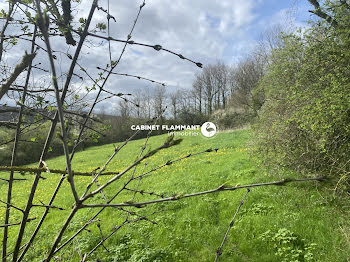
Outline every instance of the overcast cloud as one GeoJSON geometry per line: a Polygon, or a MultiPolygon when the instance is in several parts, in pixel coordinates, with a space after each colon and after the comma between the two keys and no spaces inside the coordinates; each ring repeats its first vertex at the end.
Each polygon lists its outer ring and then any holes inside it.
{"type": "MultiPolygon", "coordinates": [[[[309,17],[307,11],[308,6],[306,0],[217,0],[149,0],[143,9],[132,37],[133,41],[151,44],[159,44],[164,47],[205,65],[221,60],[229,64],[233,64],[246,55],[253,49],[261,33],[268,28],[275,24],[303,26],[309,17]]],[[[169,89],[178,87],[185,88],[190,88],[196,72],[202,70],[195,65],[165,52],[158,52],[150,48],[131,45],[127,47],[125,54],[115,72],[134,74],[149,78],[166,83],[169,89]]],[[[142,1],[119,0],[115,1],[110,0],[110,13],[116,18],[116,22],[110,20],[110,33],[112,37],[125,40],[136,16],[138,8],[142,1]]],[[[109,63],[108,42],[102,40],[94,41],[94,45],[99,44],[99,48],[92,48],[90,44],[84,48],[79,61],[85,68],[95,68],[89,71],[95,78],[97,73],[96,66],[104,66],[109,63]]],[[[148,82],[112,75],[107,88],[116,92],[124,92],[131,93],[146,86],[151,86],[148,82]]],[[[62,51],[64,53],[58,53],[60,71],[66,71],[70,61],[63,54],[67,52],[73,54],[73,50],[62,49],[64,45],[59,41],[52,41],[53,49],[62,51]]],[[[84,0],[77,6],[74,14],[76,18],[87,17],[91,3],[91,1],[84,0]]],[[[117,59],[123,44],[113,42],[111,46],[112,58],[117,59]]],[[[93,23],[106,22],[106,13],[97,10],[93,23]]],[[[99,1],[99,5],[106,9],[108,8],[107,0],[99,1]]],[[[7,9],[7,4],[2,0],[0,4],[0,8],[7,9]]],[[[22,53],[15,53],[12,59],[20,59],[22,53]]],[[[74,84],[80,86],[79,79],[76,77],[74,84]]],[[[40,57],[41,62],[45,64],[46,57],[40,57]]],[[[97,33],[107,35],[106,31],[97,33]]],[[[111,101],[110,107],[115,102],[111,101]]]]}

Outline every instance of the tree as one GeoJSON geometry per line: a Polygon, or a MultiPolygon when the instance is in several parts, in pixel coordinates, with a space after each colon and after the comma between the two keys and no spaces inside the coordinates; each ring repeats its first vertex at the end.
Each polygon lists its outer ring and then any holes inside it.
{"type": "Polygon", "coordinates": [[[218,65],[217,72],[218,70],[217,74],[219,89],[218,100],[218,104],[220,108],[220,94],[221,96],[221,106],[224,110],[226,108],[227,100],[227,96],[229,84],[229,67],[222,62],[219,62],[218,65]]]}
{"type": "Polygon", "coordinates": [[[262,103],[260,100],[259,102],[257,98],[254,94],[253,91],[257,89],[259,82],[263,76],[264,72],[264,64],[256,57],[249,57],[244,60],[240,62],[237,66],[232,69],[231,78],[231,99],[235,105],[247,109],[252,110],[256,112],[261,107],[262,103]]]}
{"type": "Polygon", "coordinates": [[[214,110],[226,107],[229,82],[229,67],[222,62],[219,61],[214,64],[206,66],[201,73],[196,75],[192,87],[194,98],[194,104],[196,105],[198,101],[198,111],[201,115],[203,105],[205,100],[205,109],[207,114],[210,115],[212,114],[214,110]]]}
{"type": "Polygon", "coordinates": [[[204,85],[202,77],[200,74],[197,74],[195,77],[195,79],[192,85],[194,95],[195,99],[195,103],[196,105],[198,101],[198,110],[197,110],[200,115],[202,114],[203,102],[203,92],[204,94],[203,87],[204,89],[203,85],[204,85]]]}
{"type": "Polygon", "coordinates": [[[144,111],[145,111],[145,105],[143,100],[144,98],[140,90],[136,90],[138,91],[134,92],[132,102],[133,100],[133,108],[134,114],[137,118],[141,118],[141,112],[144,111]]]}
{"type": "Polygon", "coordinates": [[[150,91],[150,87],[146,87],[142,92],[143,95],[143,99],[144,115],[145,113],[144,117],[148,119],[151,119],[152,113],[152,96],[150,91]]]}
{"type": "Polygon", "coordinates": [[[321,6],[317,1],[309,1],[315,8],[313,12],[322,19],[313,23],[310,29],[303,33],[284,35],[282,46],[272,51],[271,62],[266,73],[259,86],[265,91],[266,101],[260,113],[259,120],[255,129],[258,140],[258,150],[267,161],[278,165],[311,173],[320,172],[337,178],[346,181],[350,170],[348,159],[350,146],[350,132],[348,124],[350,120],[350,98],[348,90],[350,86],[349,63],[349,33],[350,9],[346,1],[330,1],[321,6]]]}
{"type": "Polygon", "coordinates": [[[122,118],[122,119],[127,120],[130,116],[131,111],[130,108],[129,103],[126,101],[122,100],[118,102],[118,109],[119,113],[122,118]]]}
{"type": "Polygon", "coordinates": [[[155,116],[161,116],[161,119],[163,119],[163,112],[165,108],[166,104],[166,91],[165,87],[161,86],[162,85],[157,85],[154,91],[153,102],[154,112],[155,116]]]}
{"type": "Polygon", "coordinates": [[[170,99],[171,109],[174,120],[178,119],[177,118],[178,111],[179,109],[179,105],[181,97],[181,91],[177,89],[176,91],[170,94],[170,99]]]}

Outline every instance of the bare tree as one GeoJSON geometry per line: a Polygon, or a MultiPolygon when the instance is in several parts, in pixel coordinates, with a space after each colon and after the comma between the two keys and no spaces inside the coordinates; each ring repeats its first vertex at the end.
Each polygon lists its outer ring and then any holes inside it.
{"type": "Polygon", "coordinates": [[[212,114],[214,110],[226,107],[227,101],[227,97],[229,89],[229,77],[230,71],[228,66],[221,61],[218,61],[217,63],[204,67],[204,69],[201,73],[196,75],[192,87],[194,98],[194,105],[198,104],[198,111],[201,115],[204,102],[205,100],[205,109],[207,114],[210,115],[212,114]]]}
{"type": "Polygon", "coordinates": [[[132,100],[134,105],[132,110],[134,113],[135,117],[140,118],[141,118],[142,114],[141,116],[142,111],[144,111],[145,110],[144,105],[143,96],[140,90],[137,90],[137,91],[133,93],[133,97],[132,100]]]}
{"type": "Polygon", "coordinates": [[[225,64],[223,62],[219,61],[214,66],[214,71],[213,69],[216,78],[217,88],[216,86],[217,92],[216,97],[216,107],[225,109],[227,101],[227,96],[229,81],[229,67],[225,64]]]}
{"type": "Polygon", "coordinates": [[[152,95],[150,89],[151,88],[147,86],[142,92],[143,101],[144,117],[148,119],[151,119],[152,113],[152,95]]]}
{"type": "Polygon", "coordinates": [[[270,63],[272,51],[273,50],[277,48],[281,48],[283,44],[282,38],[281,36],[286,33],[288,32],[288,28],[285,26],[281,24],[277,24],[275,25],[270,27],[263,31],[260,35],[257,46],[255,48],[252,52],[252,55],[257,62],[258,60],[258,63],[262,64],[264,68],[270,63]]]}
{"type": "Polygon", "coordinates": [[[171,110],[174,120],[178,119],[177,118],[181,96],[181,92],[178,88],[176,91],[170,94],[170,98],[171,110]]]}
{"type": "Polygon", "coordinates": [[[213,105],[214,99],[218,91],[216,88],[216,80],[215,76],[214,67],[210,65],[203,69],[203,75],[202,77],[204,85],[204,94],[206,101],[206,111],[208,115],[211,115],[213,111],[213,105]]]}
{"type": "Polygon", "coordinates": [[[195,77],[195,79],[192,85],[194,97],[195,97],[195,105],[199,104],[198,105],[197,108],[197,112],[200,114],[202,114],[203,103],[204,89],[204,83],[201,75],[199,74],[198,73],[195,77]]]}
{"type": "Polygon", "coordinates": [[[179,108],[181,112],[189,113],[194,111],[194,106],[192,97],[192,93],[191,90],[188,90],[184,89],[180,91],[181,95],[179,101],[179,108]]]}
{"type": "MultiPolygon", "coordinates": [[[[155,115],[162,115],[163,110],[166,105],[166,90],[164,86],[158,85],[157,85],[154,91],[153,99],[153,103],[154,111],[155,115]]],[[[163,116],[160,117],[163,118],[163,116]]]]}
{"type": "Polygon", "coordinates": [[[239,63],[233,66],[229,75],[230,95],[230,101],[234,106],[248,110],[252,110],[256,113],[259,108],[261,107],[264,102],[265,97],[264,96],[263,90],[257,90],[260,81],[264,75],[267,66],[271,63],[272,55],[272,50],[282,47],[282,40],[281,35],[288,29],[280,24],[278,24],[265,30],[261,35],[257,45],[250,55],[241,60],[239,63]]]}
{"type": "Polygon", "coordinates": [[[128,102],[122,100],[118,102],[118,109],[119,113],[122,118],[122,119],[126,120],[130,117],[131,113],[131,110],[128,102]]]}
{"type": "Polygon", "coordinates": [[[231,100],[233,104],[239,107],[256,111],[255,103],[253,95],[253,91],[258,87],[259,82],[262,77],[264,72],[264,68],[262,63],[255,57],[249,57],[244,60],[240,62],[237,66],[233,68],[231,75],[231,81],[230,79],[232,93],[231,96],[231,100]]]}

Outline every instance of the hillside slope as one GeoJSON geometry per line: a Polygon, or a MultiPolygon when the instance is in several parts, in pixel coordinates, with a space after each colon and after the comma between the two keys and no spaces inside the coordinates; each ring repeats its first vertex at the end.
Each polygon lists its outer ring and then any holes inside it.
{"type": "MultiPolygon", "coordinates": [[[[348,203],[339,199],[330,192],[327,187],[316,182],[299,184],[291,183],[286,186],[253,188],[249,193],[225,244],[220,261],[346,261],[350,252],[350,228],[348,203]]],[[[149,218],[158,224],[153,224],[148,221],[142,221],[124,227],[110,238],[105,244],[106,248],[100,247],[91,258],[107,261],[213,261],[224,234],[245,191],[245,189],[229,192],[223,192],[149,206],[145,208],[132,210],[145,214],[161,209],[170,209],[162,213],[156,214],[149,218]]],[[[188,158],[161,169],[141,181],[140,189],[170,196],[176,193],[187,193],[216,188],[225,183],[232,185],[278,180],[286,176],[297,178],[298,174],[287,174],[271,175],[256,167],[249,155],[248,144],[252,135],[248,129],[226,133],[221,133],[211,140],[198,137],[186,137],[180,145],[160,152],[147,161],[146,171],[173,159],[210,148],[219,148],[218,152],[208,153],[188,158]]],[[[63,211],[51,210],[37,243],[33,246],[27,261],[38,261],[42,258],[68,213],[73,201],[68,183],[65,182],[54,204],[67,210],[63,211]]],[[[76,154],[73,163],[73,171],[90,171],[102,165],[114,151],[114,145],[97,146],[76,154]]],[[[67,261],[72,255],[73,261],[79,261],[78,251],[83,253],[87,252],[101,240],[97,223],[92,223],[73,244],[67,246],[61,261],[67,261]]],[[[107,171],[121,170],[136,159],[145,140],[131,141],[116,157],[108,167],[107,171]]],[[[115,209],[107,209],[99,216],[102,233],[107,236],[114,227],[124,221],[126,214],[115,209]]],[[[47,203],[59,179],[59,175],[43,174],[47,179],[41,181],[34,203],[47,203]]],[[[31,185],[32,176],[25,176],[29,180],[16,182],[14,190],[14,204],[23,208],[31,185]]],[[[78,213],[65,235],[65,240],[82,226],[96,211],[85,209],[78,213]]],[[[64,168],[65,164],[63,156],[47,161],[49,168],[64,168]]],[[[80,195],[92,178],[86,177],[75,177],[80,195]]],[[[166,135],[150,137],[149,148],[154,148],[164,142],[166,135]]],[[[123,185],[123,180],[112,186],[103,192],[109,197],[123,185]]],[[[0,180],[0,199],[5,199],[6,183],[0,180]]],[[[131,199],[133,191],[119,197],[117,202],[123,202],[131,199]]],[[[35,207],[29,217],[40,217],[42,210],[35,207]]],[[[135,200],[156,199],[160,196],[142,196],[138,194],[135,200]]],[[[12,240],[16,235],[17,227],[11,227],[10,236],[12,240]]],[[[33,230],[38,220],[28,223],[29,232],[33,230]]],[[[0,219],[3,220],[5,210],[0,208],[0,219]]],[[[144,164],[138,167],[136,174],[141,174],[144,164]]],[[[21,212],[13,211],[20,221],[21,212]]],[[[99,182],[106,181],[109,177],[104,176],[99,182]]],[[[129,187],[135,189],[138,180],[129,187]]],[[[98,196],[94,201],[98,199],[103,203],[102,197],[98,196]]]]}

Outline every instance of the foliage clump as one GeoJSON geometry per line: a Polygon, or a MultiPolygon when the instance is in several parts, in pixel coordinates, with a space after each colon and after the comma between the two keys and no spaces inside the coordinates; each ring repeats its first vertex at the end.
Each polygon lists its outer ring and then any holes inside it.
{"type": "Polygon", "coordinates": [[[281,261],[285,262],[289,262],[294,261],[292,262],[307,261],[314,261],[314,256],[313,252],[316,247],[316,243],[309,243],[311,244],[306,243],[305,239],[301,239],[288,229],[284,228],[280,228],[277,232],[273,232],[269,230],[261,234],[258,238],[271,244],[272,244],[275,250],[275,255],[281,258],[281,261]]]}
{"type": "Polygon", "coordinates": [[[268,165],[272,163],[290,169],[312,173],[321,173],[345,180],[349,176],[350,168],[349,156],[350,148],[350,62],[350,28],[350,9],[348,5],[328,1],[322,9],[328,10],[330,16],[336,21],[336,25],[323,20],[314,22],[308,30],[282,36],[282,45],[272,51],[270,64],[258,88],[264,92],[266,99],[264,104],[260,111],[258,120],[254,127],[256,135],[256,150],[268,165]]]}

